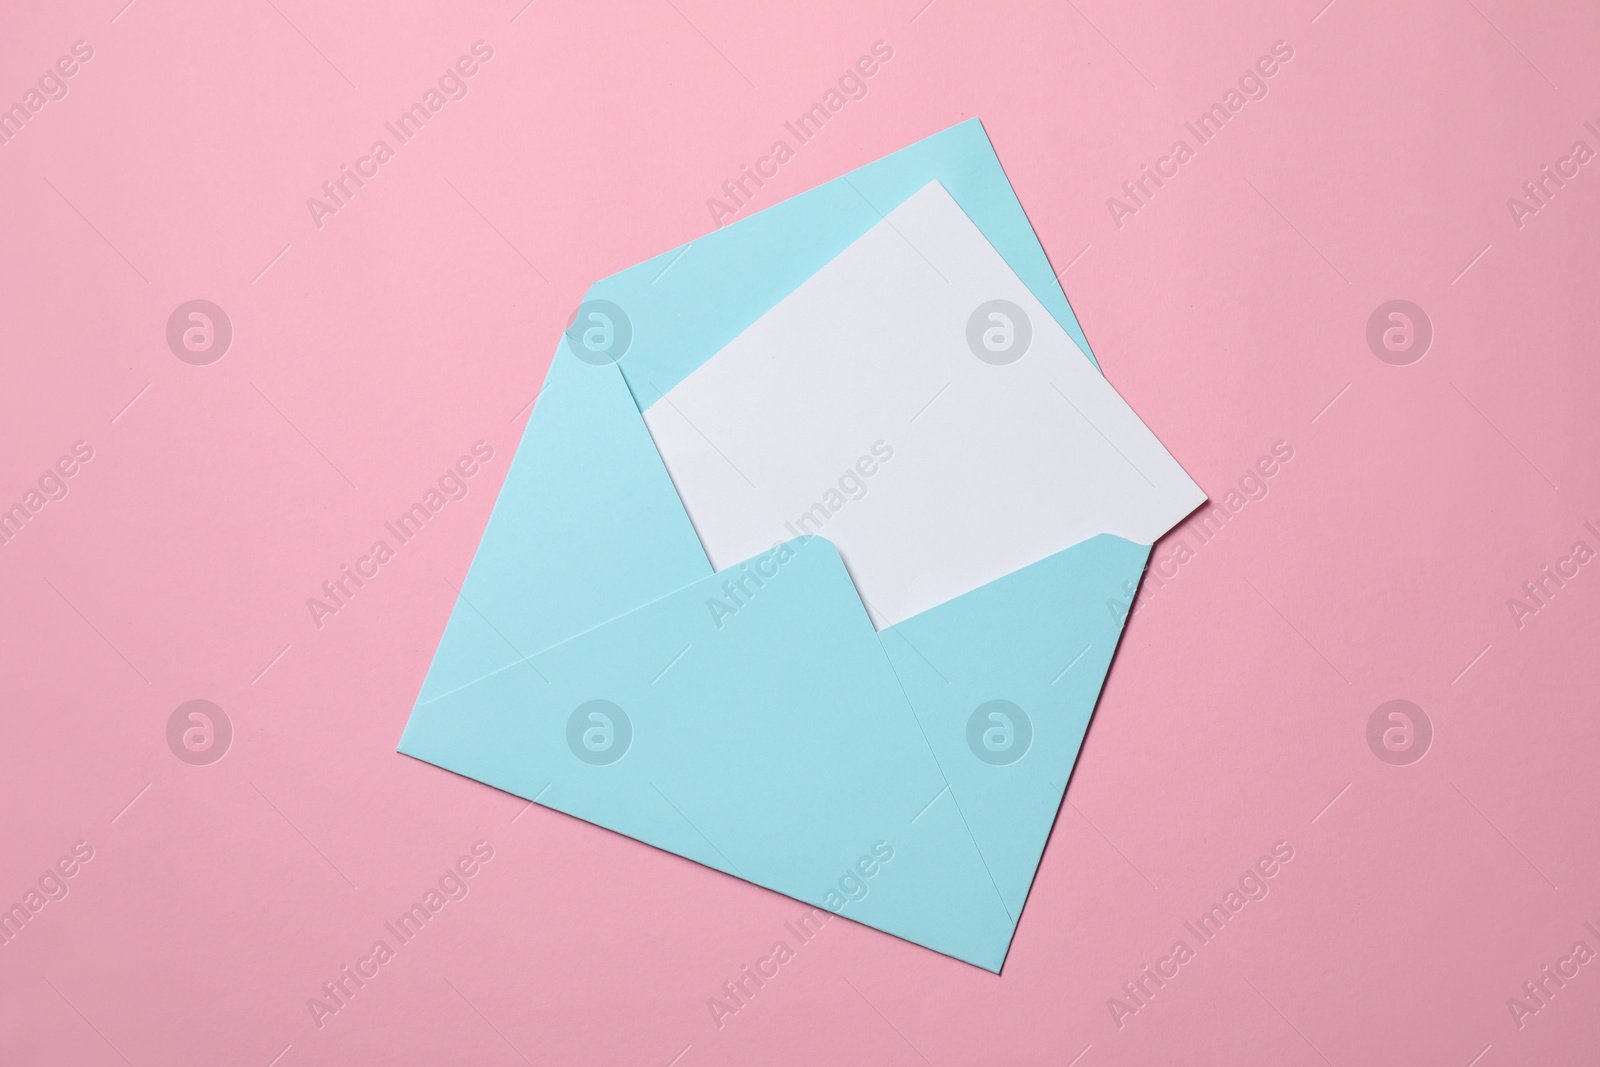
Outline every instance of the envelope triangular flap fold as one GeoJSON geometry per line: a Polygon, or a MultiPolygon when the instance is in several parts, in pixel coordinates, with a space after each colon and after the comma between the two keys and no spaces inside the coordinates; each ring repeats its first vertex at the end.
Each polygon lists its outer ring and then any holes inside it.
{"type": "Polygon", "coordinates": [[[940,182],[1027,286],[1093,362],[1090,347],[980,121],[974,117],[876,161],[596,283],[585,298],[611,300],[628,314],[636,340],[620,366],[642,412],[895,208],[931,181],[940,182]]]}

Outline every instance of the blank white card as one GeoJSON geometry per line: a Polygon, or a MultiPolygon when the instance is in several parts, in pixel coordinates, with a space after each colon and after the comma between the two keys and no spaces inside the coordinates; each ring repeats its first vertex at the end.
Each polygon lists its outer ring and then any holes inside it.
{"type": "Polygon", "coordinates": [[[933,182],[913,195],[648,409],[646,423],[714,568],[726,569],[800,534],[820,534],[838,547],[876,627],[887,627],[1104,532],[1150,545],[1204,500],[1204,494],[1089,361],[940,184],[933,182]]]}

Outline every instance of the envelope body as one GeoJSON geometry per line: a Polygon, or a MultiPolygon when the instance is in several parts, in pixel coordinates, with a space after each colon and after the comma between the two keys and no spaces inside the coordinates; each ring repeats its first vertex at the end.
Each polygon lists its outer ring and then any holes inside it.
{"type": "MultiPolygon", "coordinates": [[[[1084,372],[1099,377],[1088,344],[979,122],[971,120],[594,285],[551,361],[548,375],[399,745],[399,751],[998,974],[1018,922],[1159,524],[1091,534],[989,580],[963,574],[958,593],[908,591],[902,604],[871,603],[852,575],[851,545],[827,536],[848,523],[782,532],[742,559],[720,555],[710,527],[720,474],[690,485],[695,418],[679,411],[712,376],[736,369],[736,343],[824,283],[848,251],[893,228],[896,211],[947,196],[1020,286],[1038,335],[1070,339],[1084,372]]],[[[1082,419],[1116,451],[1118,437],[1063,386],[1062,420],[1082,419]]],[[[895,476],[894,460],[877,460],[883,482],[895,476]]],[[[1172,489],[1169,511],[1190,491],[1172,489]]],[[[938,400],[916,422],[936,417],[938,400]]]]}

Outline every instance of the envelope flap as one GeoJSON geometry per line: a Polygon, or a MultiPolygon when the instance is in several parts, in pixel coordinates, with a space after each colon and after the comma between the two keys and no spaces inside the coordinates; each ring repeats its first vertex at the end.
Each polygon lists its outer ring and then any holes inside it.
{"type": "Polygon", "coordinates": [[[633,342],[620,366],[642,412],[907,198],[932,181],[940,182],[1083,352],[1093,361],[1087,341],[979,120],[974,117],[837,178],[596,283],[585,299],[613,301],[630,319],[633,342]]]}

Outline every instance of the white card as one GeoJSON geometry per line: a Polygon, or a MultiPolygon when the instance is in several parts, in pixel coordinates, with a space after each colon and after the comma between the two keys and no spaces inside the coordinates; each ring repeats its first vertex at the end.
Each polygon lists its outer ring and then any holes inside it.
{"type": "Polygon", "coordinates": [[[931,183],[912,196],[649,408],[646,423],[714,568],[726,569],[803,533],[824,536],[838,548],[874,623],[880,630],[1099,534],[1108,533],[1150,545],[1205,499],[1200,490],[1015,274],[940,184],[931,183]]]}

